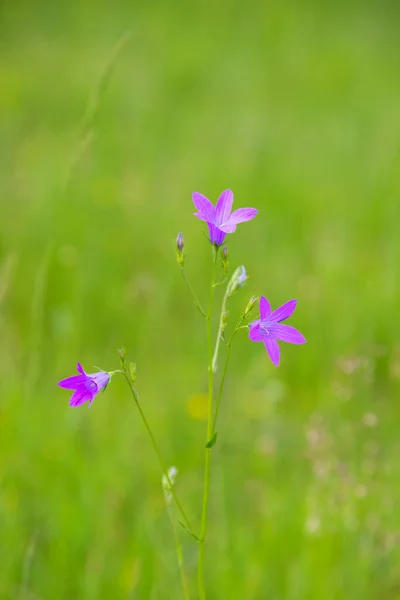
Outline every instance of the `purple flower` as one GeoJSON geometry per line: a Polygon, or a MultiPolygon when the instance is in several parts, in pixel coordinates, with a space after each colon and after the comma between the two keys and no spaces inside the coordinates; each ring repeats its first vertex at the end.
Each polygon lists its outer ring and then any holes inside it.
{"type": "Polygon", "coordinates": [[[206,197],[199,193],[194,192],[192,196],[197,212],[193,214],[201,220],[205,221],[209,227],[210,239],[211,243],[219,246],[223,244],[226,234],[235,232],[237,224],[253,219],[259,211],[257,209],[249,208],[238,209],[232,213],[233,196],[233,192],[228,189],[221,193],[215,208],[211,202],[206,197]]]}
{"type": "Polygon", "coordinates": [[[298,330],[291,326],[280,323],[292,315],[297,305],[297,300],[290,300],[272,312],[269,302],[265,297],[260,297],[260,319],[249,324],[249,338],[255,342],[263,341],[270,358],[274,365],[278,367],[280,360],[280,348],[278,344],[278,340],[288,342],[294,344],[302,344],[306,342],[305,338],[298,330]]]}
{"type": "Polygon", "coordinates": [[[74,391],[70,399],[70,406],[79,406],[88,400],[90,405],[91,404],[95,396],[108,385],[111,377],[108,372],[100,371],[94,374],[89,374],[85,373],[79,361],[77,364],[77,369],[80,374],[61,380],[58,384],[60,387],[74,391]]]}

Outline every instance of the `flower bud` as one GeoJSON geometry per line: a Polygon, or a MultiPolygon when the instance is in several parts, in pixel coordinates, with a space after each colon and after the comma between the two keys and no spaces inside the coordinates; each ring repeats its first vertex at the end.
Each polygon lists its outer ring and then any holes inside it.
{"type": "Polygon", "coordinates": [[[125,355],[125,350],[124,348],[120,348],[118,351],[120,358],[121,365],[123,369],[124,371],[125,369],[126,362],[125,355]]]}
{"type": "Polygon", "coordinates": [[[248,277],[244,266],[240,266],[235,270],[229,283],[227,293],[229,297],[238,289],[243,286],[248,277]]]}
{"type": "Polygon", "coordinates": [[[164,493],[165,503],[166,501],[167,506],[171,504],[172,500],[172,496],[171,489],[175,482],[178,471],[176,467],[173,466],[168,469],[168,477],[164,474],[162,477],[162,485],[164,493]]]}
{"type": "Polygon", "coordinates": [[[259,300],[259,297],[252,296],[249,301],[245,309],[244,313],[244,317],[246,317],[252,310],[259,300]]]}
{"type": "Polygon", "coordinates": [[[132,383],[135,383],[136,379],[136,364],[132,362],[130,362],[129,367],[130,372],[130,376],[132,383]]]}
{"type": "Polygon", "coordinates": [[[228,317],[228,312],[226,311],[223,312],[221,319],[221,334],[223,335],[225,331],[227,325],[228,317]]]}
{"type": "Polygon", "coordinates": [[[228,249],[225,245],[222,250],[222,257],[221,261],[222,267],[225,274],[228,270],[229,258],[228,249]]]}
{"type": "Polygon", "coordinates": [[[177,237],[176,240],[177,260],[179,265],[182,267],[184,263],[184,255],[183,251],[184,245],[184,238],[182,232],[180,232],[177,237]]]}

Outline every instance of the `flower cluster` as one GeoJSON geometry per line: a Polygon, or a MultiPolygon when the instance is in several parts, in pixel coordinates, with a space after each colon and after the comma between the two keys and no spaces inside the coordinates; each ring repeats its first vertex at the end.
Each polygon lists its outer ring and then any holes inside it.
{"type": "MultiPolygon", "coordinates": [[[[302,344],[307,341],[302,334],[294,328],[281,322],[291,316],[295,309],[298,300],[291,300],[272,312],[268,301],[263,295],[260,300],[260,319],[249,324],[249,338],[255,342],[263,341],[268,354],[274,365],[278,366],[280,362],[280,349],[277,341],[283,341],[295,344],[302,344]]],[[[220,195],[215,208],[208,198],[197,192],[193,192],[193,201],[198,212],[193,214],[198,218],[206,222],[209,228],[210,242],[218,247],[224,242],[226,234],[235,232],[237,224],[253,219],[259,212],[253,208],[238,209],[232,213],[233,197],[232,191],[228,189],[220,195]]],[[[231,282],[231,292],[244,283],[247,278],[245,267],[238,268],[231,282]]]]}
{"type": "MultiPolygon", "coordinates": [[[[249,337],[251,341],[258,342],[262,341],[273,364],[278,367],[280,360],[280,349],[278,341],[288,342],[294,344],[302,344],[307,341],[298,330],[282,322],[291,316],[296,307],[297,301],[292,299],[273,312],[268,301],[263,295],[259,303],[260,319],[254,321],[249,324],[249,337]]],[[[242,208],[232,211],[234,197],[232,190],[228,189],[221,193],[215,207],[207,197],[195,191],[192,196],[194,204],[197,210],[194,214],[197,218],[207,223],[210,241],[217,249],[224,243],[226,235],[234,232],[238,224],[252,220],[257,214],[259,210],[252,208],[242,208]]],[[[91,404],[95,396],[106,387],[110,380],[110,374],[103,371],[93,374],[86,374],[78,362],[78,369],[79,375],[66,378],[59,382],[59,386],[75,391],[70,400],[70,406],[79,406],[87,401],[91,404]]],[[[229,284],[228,295],[243,285],[247,278],[246,270],[242,265],[236,271],[229,284]]],[[[176,242],[178,261],[183,267],[183,234],[179,233],[176,242]]],[[[224,248],[223,259],[226,263],[226,248],[224,248]]]]}
{"type": "Polygon", "coordinates": [[[85,372],[79,362],[77,366],[78,374],[61,380],[58,386],[73,391],[70,401],[70,406],[76,407],[88,402],[89,406],[100,391],[105,389],[114,373],[119,372],[124,376],[160,465],[165,504],[174,532],[181,577],[185,598],[189,598],[183,561],[183,552],[174,523],[173,512],[169,508],[173,501],[180,514],[182,528],[195,539],[199,549],[198,566],[198,597],[205,600],[204,553],[206,539],[210,488],[210,454],[218,439],[217,422],[232,343],[238,331],[247,328],[251,342],[263,342],[270,359],[276,367],[280,362],[280,341],[303,345],[307,341],[298,330],[284,322],[293,314],[298,300],[290,300],[273,311],[267,298],[252,296],[234,327],[230,327],[229,306],[232,295],[246,284],[248,273],[243,265],[237,267],[229,279],[229,254],[226,246],[222,248],[220,254],[222,272],[218,277],[218,253],[227,235],[234,232],[238,224],[252,220],[259,212],[253,208],[241,208],[232,212],[233,194],[229,188],[221,194],[215,206],[203,194],[193,192],[193,201],[197,210],[195,216],[207,224],[212,251],[212,264],[208,308],[204,309],[185,271],[185,244],[183,234],[179,233],[175,241],[176,257],[181,273],[195,304],[205,321],[208,344],[208,397],[206,437],[204,441],[205,467],[201,523],[201,530],[198,534],[194,532],[189,518],[178,497],[175,487],[177,467],[167,469],[142,407],[136,385],[137,376],[135,363],[125,361],[125,350],[120,350],[121,369],[116,371],[100,371],[91,375],[85,372]],[[215,337],[215,346],[212,326],[215,290],[219,285],[226,285],[220,312],[218,332],[215,337]],[[225,359],[217,395],[214,377],[218,370],[221,343],[226,345],[225,359]],[[249,323],[250,314],[259,304],[259,318],[249,323]]]}

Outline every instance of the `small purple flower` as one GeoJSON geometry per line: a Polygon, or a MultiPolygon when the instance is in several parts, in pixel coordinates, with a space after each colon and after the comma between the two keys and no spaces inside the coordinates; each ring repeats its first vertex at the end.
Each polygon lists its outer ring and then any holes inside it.
{"type": "Polygon", "coordinates": [[[215,208],[208,198],[195,191],[192,196],[197,212],[193,214],[201,220],[205,221],[209,227],[210,239],[211,243],[219,246],[223,244],[226,233],[232,233],[236,230],[236,226],[241,223],[253,219],[258,213],[258,209],[248,208],[242,208],[237,210],[232,213],[233,196],[233,192],[228,189],[221,193],[215,208]]]}
{"type": "Polygon", "coordinates": [[[298,330],[291,326],[280,323],[292,315],[297,305],[297,300],[290,300],[272,312],[269,302],[265,297],[260,297],[260,319],[249,324],[249,338],[255,342],[263,342],[270,358],[274,365],[278,367],[280,360],[280,348],[278,344],[278,340],[288,342],[294,344],[301,344],[306,343],[306,339],[298,330]]]}
{"type": "Polygon", "coordinates": [[[107,386],[110,380],[111,376],[108,372],[100,371],[94,374],[89,374],[85,373],[79,361],[77,364],[77,369],[80,374],[61,380],[58,384],[60,387],[74,391],[70,399],[70,406],[79,406],[88,400],[90,405],[91,404],[96,395],[107,386]]]}

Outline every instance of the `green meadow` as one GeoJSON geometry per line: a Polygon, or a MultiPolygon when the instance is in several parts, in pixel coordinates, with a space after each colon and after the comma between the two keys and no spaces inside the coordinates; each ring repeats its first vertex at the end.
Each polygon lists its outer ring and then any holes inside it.
{"type": "MultiPolygon", "coordinates": [[[[290,322],[308,338],[305,346],[281,344],[282,364],[275,369],[261,344],[252,344],[243,330],[235,338],[212,459],[209,533],[205,549],[207,600],[400,600],[400,78],[399,10],[395,2],[256,2],[143,2],[4,0],[0,9],[0,600],[176,600],[183,598],[172,530],[165,509],[159,466],[124,380],[117,375],[90,407],[69,408],[69,391],[57,388],[57,381],[75,373],[77,360],[89,371],[119,369],[118,347],[125,346],[128,358],[136,362],[140,401],[167,464],[179,468],[176,489],[196,529],[200,529],[207,395],[207,344],[204,320],[192,303],[176,262],[174,242],[179,230],[185,235],[186,271],[203,304],[207,303],[211,264],[204,224],[193,217],[192,191],[199,191],[215,202],[223,189],[232,188],[236,207],[258,207],[259,215],[228,237],[231,270],[245,264],[250,280],[230,301],[230,323],[235,322],[252,294],[267,296],[274,308],[294,297],[299,303],[290,322]]],[[[196,599],[197,544],[178,524],[192,600],[196,599]]]]}

